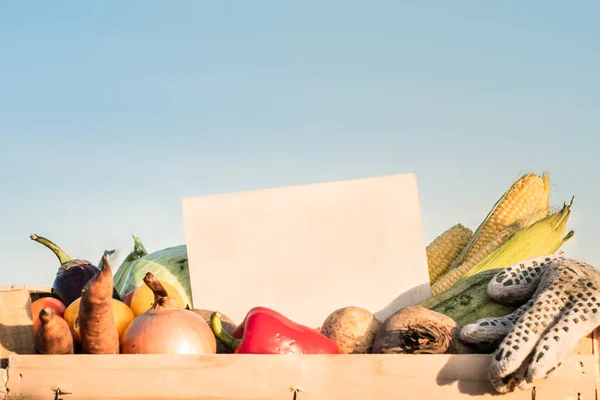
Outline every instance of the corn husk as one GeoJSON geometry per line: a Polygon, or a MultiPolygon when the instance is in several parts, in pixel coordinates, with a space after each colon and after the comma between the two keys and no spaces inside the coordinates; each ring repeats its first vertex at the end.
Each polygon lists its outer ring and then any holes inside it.
{"type": "Polygon", "coordinates": [[[506,213],[514,217],[504,221],[505,225],[496,227],[498,230],[496,236],[513,224],[518,223],[532,224],[549,215],[551,211],[550,202],[550,176],[549,172],[545,172],[540,176],[530,173],[520,176],[510,187],[497,201],[477,228],[467,244],[453,262],[450,268],[451,270],[457,268],[478,254],[473,250],[477,242],[479,246],[484,247],[489,242],[482,242],[482,233],[489,224],[493,224],[492,220],[500,214],[506,213]],[[530,198],[522,199],[523,203],[516,204],[512,204],[513,207],[518,207],[518,211],[513,209],[509,206],[511,202],[511,198],[524,189],[521,186],[525,179],[533,178],[538,180],[538,184],[542,184],[544,189],[542,198],[530,198]]]}
{"type": "Polygon", "coordinates": [[[514,222],[498,233],[494,239],[490,241],[485,245],[476,253],[462,264],[456,268],[449,270],[431,286],[431,290],[432,296],[436,296],[454,286],[462,276],[481,261],[489,254],[501,245],[515,233],[529,226],[543,218],[542,214],[545,215],[548,213],[544,210],[539,210],[524,218],[514,222]]]}
{"type": "Polygon", "coordinates": [[[505,268],[520,261],[530,258],[555,253],[574,235],[574,231],[570,231],[565,235],[568,220],[571,213],[571,208],[573,200],[569,204],[565,203],[561,209],[538,221],[514,233],[499,246],[464,274],[459,280],[463,280],[487,270],[499,268],[505,268]]]}

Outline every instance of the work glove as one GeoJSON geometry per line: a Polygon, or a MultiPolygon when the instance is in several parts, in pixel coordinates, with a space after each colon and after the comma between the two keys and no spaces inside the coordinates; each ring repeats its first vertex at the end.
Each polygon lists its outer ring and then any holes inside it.
{"type": "Polygon", "coordinates": [[[494,276],[488,285],[488,295],[496,301],[522,305],[511,314],[500,318],[484,318],[464,326],[460,333],[460,339],[466,342],[481,344],[499,342],[489,367],[489,378],[496,391],[503,393],[514,391],[515,386],[527,391],[534,382],[551,376],[561,364],[562,359],[573,350],[580,340],[588,335],[600,325],[600,271],[586,263],[559,255],[554,254],[531,258],[506,268],[494,276]]]}

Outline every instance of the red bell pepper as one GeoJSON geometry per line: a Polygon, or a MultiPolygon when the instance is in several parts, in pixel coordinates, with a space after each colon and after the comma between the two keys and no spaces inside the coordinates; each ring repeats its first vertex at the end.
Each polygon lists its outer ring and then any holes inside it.
{"type": "Polygon", "coordinates": [[[248,312],[243,321],[231,335],[223,329],[219,312],[215,312],[211,315],[210,322],[211,327],[217,339],[236,354],[339,354],[339,350],[335,342],[314,329],[295,323],[274,310],[264,307],[254,307],[248,312]]]}

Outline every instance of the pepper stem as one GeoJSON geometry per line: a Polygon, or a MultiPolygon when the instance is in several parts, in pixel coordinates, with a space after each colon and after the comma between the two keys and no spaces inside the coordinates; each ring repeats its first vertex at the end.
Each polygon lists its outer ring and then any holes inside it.
{"type": "Polygon", "coordinates": [[[29,238],[43,245],[51,250],[57,257],[62,265],[72,260],[72,258],[65,253],[62,249],[50,240],[32,233],[29,238]]]}
{"type": "Polygon", "coordinates": [[[239,345],[241,340],[233,338],[223,327],[221,319],[221,315],[218,311],[212,313],[210,319],[210,326],[216,338],[231,351],[234,352],[239,345]]]}

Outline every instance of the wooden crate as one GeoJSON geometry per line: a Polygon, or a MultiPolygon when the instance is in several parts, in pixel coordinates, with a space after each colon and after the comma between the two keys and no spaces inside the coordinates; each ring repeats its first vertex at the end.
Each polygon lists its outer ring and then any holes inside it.
{"type": "Polygon", "coordinates": [[[10,286],[0,286],[0,292],[8,291],[21,290],[27,290],[30,295],[30,301],[33,302],[40,298],[47,297],[53,297],[52,288],[44,286],[20,285],[12,285],[10,286]]]}
{"type": "MultiPolygon", "coordinates": [[[[354,400],[428,399],[441,398],[445,400],[466,399],[475,396],[482,399],[498,398],[487,379],[486,372],[491,355],[328,355],[324,356],[242,355],[223,354],[203,356],[141,355],[67,355],[50,356],[34,354],[30,299],[39,296],[40,290],[35,289],[30,292],[24,288],[0,291],[0,305],[12,304],[20,306],[7,313],[7,305],[2,308],[0,337],[12,340],[7,368],[0,370],[0,399],[8,400],[17,399],[43,400],[48,399],[81,400],[104,399],[170,399],[235,400],[250,399],[273,400],[308,400],[337,399],[354,400]],[[9,336],[5,330],[8,325],[13,331],[9,336]]],[[[542,382],[532,391],[524,392],[518,391],[499,397],[506,400],[598,399],[598,339],[600,330],[581,340],[555,376],[542,382]]]]}
{"type": "MultiPolygon", "coordinates": [[[[195,308],[218,309],[238,322],[250,306],[259,305],[274,307],[290,318],[309,326],[318,326],[328,313],[339,307],[355,305],[372,310],[381,320],[404,306],[418,303],[430,295],[427,265],[415,174],[395,176],[185,199],[183,203],[186,237],[194,304],[195,308]],[[316,274],[325,274],[325,278],[315,279],[316,274]]],[[[31,296],[40,295],[22,288],[0,292],[2,338],[10,339],[3,349],[2,357],[9,357],[7,368],[2,370],[4,399],[110,400],[114,399],[291,400],[390,400],[496,398],[527,400],[574,399],[596,399],[599,385],[597,332],[582,340],[553,377],[538,384],[534,390],[497,396],[486,376],[491,355],[328,355],[324,356],[242,355],[179,356],[165,355],[93,355],[47,356],[34,355],[30,304],[31,296]]]]}
{"type": "Polygon", "coordinates": [[[43,297],[52,296],[51,288],[43,287],[20,285],[0,286],[0,367],[5,368],[10,355],[15,354],[33,354],[34,350],[32,317],[30,308],[31,302],[43,297]]]}

